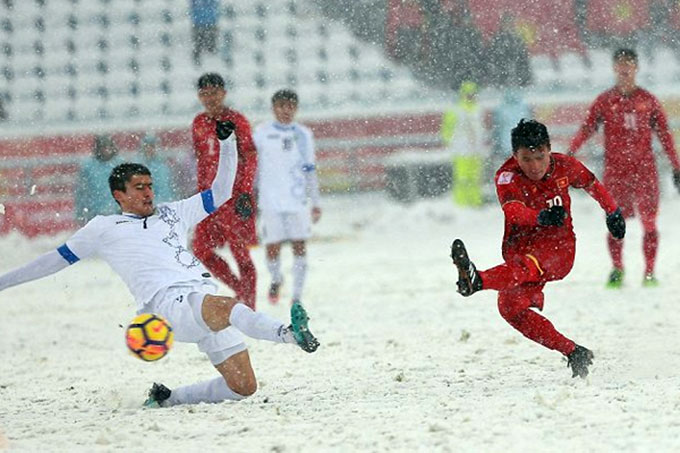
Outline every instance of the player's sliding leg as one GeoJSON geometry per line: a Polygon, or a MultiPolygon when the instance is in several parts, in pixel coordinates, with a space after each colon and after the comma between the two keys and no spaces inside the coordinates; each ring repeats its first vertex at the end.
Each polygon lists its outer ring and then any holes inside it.
{"type": "MultiPolygon", "coordinates": [[[[178,387],[171,390],[162,384],[154,383],[144,404],[147,407],[168,407],[183,404],[216,403],[228,400],[238,401],[254,394],[257,389],[257,383],[245,344],[241,343],[224,354],[229,356],[214,366],[220,372],[221,376],[208,380],[189,385],[178,387]]],[[[213,362],[216,356],[209,353],[209,357],[213,362]]]]}
{"type": "MultiPolygon", "coordinates": [[[[298,304],[294,304],[291,308],[291,324],[287,327],[278,320],[262,312],[255,312],[244,304],[238,303],[232,298],[221,296],[205,295],[202,304],[201,313],[206,324],[212,331],[217,332],[232,325],[249,337],[264,340],[281,343],[295,343],[307,352],[313,352],[318,348],[319,343],[309,330],[307,322],[308,318],[305,310],[298,304]]],[[[193,293],[189,298],[203,296],[199,293],[193,293]]]]}
{"type": "Polygon", "coordinates": [[[507,322],[527,338],[549,349],[559,351],[568,358],[568,365],[572,368],[573,376],[587,377],[588,372],[587,366],[592,364],[593,355],[591,351],[575,343],[557,331],[551,322],[538,313],[531,309],[531,307],[542,308],[542,292],[540,288],[532,287],[519,287],[509,290],[499,292],[498,301],[498,308],[501,315],[507,322]]]}

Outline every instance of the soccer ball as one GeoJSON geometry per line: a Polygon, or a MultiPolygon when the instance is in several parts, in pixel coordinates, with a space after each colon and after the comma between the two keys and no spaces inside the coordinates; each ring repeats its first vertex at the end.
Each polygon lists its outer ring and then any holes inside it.
{"type": "Polygon", "coordinates": [[[126,344],[130,351],[137,357],[145,361],[155,361],[160,359],[165,356],[172,346],[174,338],[174,334],[168,321],[159,315],[146,313],[137,316],[131,321],[126,330],[126,344]]]}

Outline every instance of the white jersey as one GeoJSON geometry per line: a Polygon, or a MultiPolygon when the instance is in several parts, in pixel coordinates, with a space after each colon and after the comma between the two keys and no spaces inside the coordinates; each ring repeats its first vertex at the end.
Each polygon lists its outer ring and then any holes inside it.
{"type": "Polygon", "coordinates": [[[318,182],[315,169],[315,153],[313,137],[310,129],[298,123],[293,123],[285,125],[275,121],[271,121],[260,125],[256,128],[253,137],[258,155],[258,172],[257,176],[258,204],[261,210],[271,212],[285,212],[294,213],[309,209],[308,202],[310,199],[312,206],[318,206],[319,200],[318,182]]]}
{"type": "Polygon", "coordinates": [[[125,282],[140,308],[162,289],[191,282],[201,282],[209,279],[210,275],[202,264],[186,246],[188,242],[188,230],[214,211],[215,207],[212,203],[211,191],[204,191],[185,200],[159,205],[153,215],[145,218],[126,213],[115,215],[97,216],[70,238],[56,251],[71,264],[90,256],[97,256],[104,260],[125,282]]]}

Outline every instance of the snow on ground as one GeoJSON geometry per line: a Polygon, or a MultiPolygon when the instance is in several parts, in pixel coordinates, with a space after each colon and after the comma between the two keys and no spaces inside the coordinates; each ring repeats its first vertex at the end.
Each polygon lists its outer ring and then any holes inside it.
{"type": "MultiPolygon", "coordinates": [[[[289,451],[678,451],[680,447],[680,354],[678,350],[680,247],[676,218],[680,217],[680,198],[669,191],[663,197],[660,221],[661,247],[657,266],[661,287],[643,290],[640,223],[630,222],[625,257],[628,270],[625,290],[617,292],[603,289],[610,266],[606,250],[604,217],[596,203],[585,196],[574,196],[575,225],[579,242],[575,267],[565,281],[548,284],[544,312],[563,333],[595,351],[595,362],[588,380],[573,379],[562,357],[525,339],[504,322],[495,308],[495,292],[482,292],[466,300],[455,293],[455,273],[447,252],[452,238],[462,236],[480,269],[499,263],[503,216],[496,204],[477,211],[459,211],[445,198],[403,206],[376,195],[324,199],[325,215],[310,246],[310,271],[305,298],[313,328],[323,346],[311,356],[291,346],[252,341],[248,343],[261,390],[244,402],[144,410],[140,406],[151,383],[158,380],[172,387],[213,377],[216,372],[193,345],[178,344],[160,363],[143,363],[126,353],[122,329],[134,314],[133,303],[121,281],[101,261],[84,261],[54,276],[0,293],[0,447],[13,451],[289,451]]],[[[0,239],[1,273],[61,243],[66,236],[29,241],[14,234],[0,239]]],[[[268,281],[262,249],[254,250],[259,272],[260,309],[286,319],[290,285],[284,287],[284,304],[269,307],[264,297],[268,281]]]]}

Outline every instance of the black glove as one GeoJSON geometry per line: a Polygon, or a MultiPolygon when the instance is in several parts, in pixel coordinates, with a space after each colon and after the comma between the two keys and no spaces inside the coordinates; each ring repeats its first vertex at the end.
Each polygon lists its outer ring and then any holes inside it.
{"type": "Polygon", "coordinates": [[[618,208],[612,213],[607,215],[606,222],[608,229],[614,238],[619,239],[623,239],[625,235],[626,229],[625,219],[623,218],[620,207],[618,208]]]}
{"type": "Polygon", "coordinates": [[[673,173],[673,180],[674,184],[678,190],[679,192],[680,190],[680,170],[675,170],[673,173]]]}
{"type": "Polygon", "coordinates": [[[216,121],[216,131],[218,139],[221,140],[227,139],[234,131],[236,127],[233,122],[229,121],[216,121]]]}
{"type": "Polygon", "coordinates": [[[563,206],[552,206],[552,207],[544,209],[539,213],[538,218],[538,224],[542,226],[562,226],[567,215],[567,214],[563,206]]]}
{"type": "Polygon", "coordinates": [[[247,193],[243,193],[238,196],[235,205],[235,210],[238,215],[243,219],[249,219],[253,214],[253,205],[251,196],[247,193]]]}

